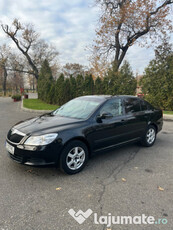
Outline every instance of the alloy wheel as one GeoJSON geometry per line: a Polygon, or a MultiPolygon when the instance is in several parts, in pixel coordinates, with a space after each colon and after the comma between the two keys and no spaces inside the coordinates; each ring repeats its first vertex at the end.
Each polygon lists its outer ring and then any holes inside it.
{"type": "Polygon", "coordinates": [[[68,153],[66,159],[66,165],[67,165],[69,169],[74,170],[76,170],[80,168],[83,164],[85,160],[85,152],[83,148],[81,147],[75,147],[71,149],[68,153]]]}
{"type": "Polygon", "coordinates": [[[152,144],[155,140],[156,134],[154,129],[153,128],[149,128],[149,129],[146,135],[146,139],[148,144],[152,144]]]}

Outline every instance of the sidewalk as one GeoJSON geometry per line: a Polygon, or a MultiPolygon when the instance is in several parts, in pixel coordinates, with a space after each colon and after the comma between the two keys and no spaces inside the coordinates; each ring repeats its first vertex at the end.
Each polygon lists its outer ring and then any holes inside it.
{"type": "Polygon", "coordinates": [[[173,115],[163,114],[163,119],[166,121],[173,121],[173,115]]]}
{"type": "Polygon", "coordinates": [[[36,93],[28,93],[28,98],[31,99],[37,99],[38,98],[38,94],[36,93]]]}

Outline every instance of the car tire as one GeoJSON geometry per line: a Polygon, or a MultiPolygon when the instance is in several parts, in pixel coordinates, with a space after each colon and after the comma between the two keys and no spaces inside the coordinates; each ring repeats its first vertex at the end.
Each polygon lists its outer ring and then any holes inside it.
{"type": "Polygon", "coordinates": [[[156,130],[155,126],[151,125],[149,125],[145,133],[145,134],[142,139],[141,142],[142,145],[147,147],[151,147],[155,142],[157,133],[156,130]]]}
{"type": "Polygon", "coordinates": [[[75,174],[81,171],[85,166],[88,160],[88,150],[87,146],[81,141],[76,140],[69,142],[64,148],[61,154],[59,164],[60,162],[60,167],[61,171],[65,172],[65,173],[70,175],[75,174]]]}

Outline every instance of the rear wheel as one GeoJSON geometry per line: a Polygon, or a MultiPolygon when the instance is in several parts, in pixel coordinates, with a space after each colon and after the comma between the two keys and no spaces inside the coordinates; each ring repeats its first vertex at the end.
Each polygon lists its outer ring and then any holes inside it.
{"type": "Polygon", "coordinates": [[[148,126],[147,130],[144,136],[141,141],[142,145],[147,146],[145,147],[149,147],[153,145],[156,139],[156,129],[153,125],[149,125],[151,126],[148,126]]]}
{"type": "Polygon", "coordinates": [[[80,172],[85,166],[87,162],[88,158],[88,149],[86,145],[84,143],[80,141],[75,140],[70,142],[64,148],[60,157],[60,170],[68,174],[74,174],[80,172]]]}

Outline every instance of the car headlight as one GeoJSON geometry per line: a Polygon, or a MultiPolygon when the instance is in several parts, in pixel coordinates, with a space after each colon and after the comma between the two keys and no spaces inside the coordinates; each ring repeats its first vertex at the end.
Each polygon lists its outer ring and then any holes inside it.
{"type": "Polygon", "coordinates": [[[49,144],[52,142],[57,138],[58,134],[56,133],[49,133],[51,134],[47,134],[39,136],[32,136],[27,139],[24,144],[27,145],[37,146],[41,146],[49,144]]]}

